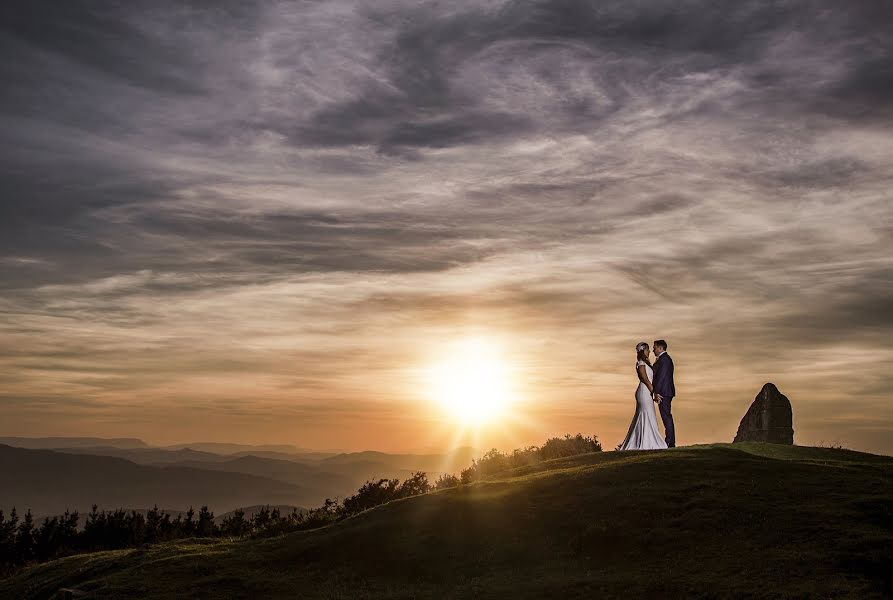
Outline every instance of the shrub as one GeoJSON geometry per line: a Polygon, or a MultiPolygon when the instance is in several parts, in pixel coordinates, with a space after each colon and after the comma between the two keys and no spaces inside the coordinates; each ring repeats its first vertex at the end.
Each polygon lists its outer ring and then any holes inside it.
{"type": "Polygon", "coordinates": [[[398,487],[399,479],[380,479],[377,481],[368,481],[359,489],[357,493],[347,498],[343,502],[343,512],[347,515],[354,514],[389,501],[395,498],[398,487]]]}
{"type": "Polygon", "coordinates": [[[588,437],[579,433],[572,437],[567,433],[563,439],[555,437],[548,439],[545,444],[541,447],[540,452],[542,461],[593,452],[597,452],[602,451],[602,447],[596,436],[588,437]]]}
{"type": "Polygon", "coordinates": [[[427,474],[417,470],[410,478],[403,481],[400,485],[397,492],[397,497],[403,498],[423,494],[429,492],[432,488],[428,481],[427,474]]]}
{"type": "Polygon", "coordinates": [[[517,467],[532,465],[547,460],[586,453],[603,451],[597,436],[588,437],[579,433],[573,437],[567,433],[563,439],[555,437],[548,439],[542,447],[530,446],[524,449],[516,449],[509,455],[504,454],[493,448],[461,472],[461,483],[466,484],[517,467]]]}
{"type": "Polygon", "coordinates": [[[438,490],[452,488],[460,485],[460,479],[454,475],[450,474],[444,473],[437,479],[434,485],[434,489],[438,490]]]}

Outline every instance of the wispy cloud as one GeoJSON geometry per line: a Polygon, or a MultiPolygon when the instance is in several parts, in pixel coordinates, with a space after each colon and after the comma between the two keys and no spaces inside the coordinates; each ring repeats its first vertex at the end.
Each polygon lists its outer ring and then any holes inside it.
{"type": "Polygon", "coordinates": [[[892,358],[893,240],[889,191],[893,177],[893,42],[890,3],[734,2],[353,2],[297,3],[264,1],[215,3],[12,2],[0,24],[0,268],[0,403],[10,416],[7,433],[105,433],[171,441],[207,434],[194,414],[170,428],[169,415],[187,407],[201,409],[223,439],[295,441],[326,446],[426,445],[417,429],[432,413],[411,382],[413,369],[447,340],[476,333],[503,339],[522,370],[531,402],[523,408],[543,423],[528,442],[566,431],[597,432],[610,444],[627,429],[635,380],[629,357],[638,339],[667,338],[680,369],[680,439],[689,442],[730,438],[759,385],[772,379],[794,401],[798,442],[832,441],[891,453],[890,377],[877,367],[892,358]]]}

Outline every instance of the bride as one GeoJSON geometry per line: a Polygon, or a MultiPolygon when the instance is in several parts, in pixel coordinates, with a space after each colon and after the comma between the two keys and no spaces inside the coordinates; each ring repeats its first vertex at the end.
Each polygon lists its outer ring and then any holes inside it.
{"type": "Polygon", "coordinates": [[[653,403],[653,388],[652,384],[653,372],[649,359],[650,353],[649,345],[643,341],[636,345],[637,358],[636,369],[640,381],[636,393],[636,411],[626,437],[620,446],[618,450],[667,449],[667,444],[658,430],[653,403]]]}

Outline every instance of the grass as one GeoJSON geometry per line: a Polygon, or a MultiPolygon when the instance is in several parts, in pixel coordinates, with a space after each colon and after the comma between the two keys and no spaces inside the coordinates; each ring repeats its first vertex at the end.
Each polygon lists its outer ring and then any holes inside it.
{"type": "Polygon", "coordinates": [[[49,598],[62,586],[81,590],[86,598],[402,598],[574,598],[613,597],[658,598],[858,598],[893,596],[889,565],[893,564],[893,458],[830,448],[790,447],[747,443],[687,447],[655,452],[602,452],[555,460],[507,472],[485,482],[388,503],[325,528],[261,540],[188,540],[139,549],[74,556],[30,568],[0,583],[0,598],[49,598]]]}

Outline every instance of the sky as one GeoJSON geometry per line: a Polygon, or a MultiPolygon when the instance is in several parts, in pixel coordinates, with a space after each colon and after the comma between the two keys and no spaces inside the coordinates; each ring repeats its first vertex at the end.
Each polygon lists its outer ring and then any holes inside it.
{"type": "Polygon", "coordinates": [[[509,450],[567,434],[597,435],[607,450],[622,442],[635,408],[635,344],[664,337],[676,366],[675,419],[678,445],[729,441],[763,383],[774,382],[793,404],[795,441],[893,454],[893,192],[893,3],[878,1],[433,1],[318,2],[14,1],[4,3],[0,29],[0,435],[137,437],[159,444],[201,440],[395,452],[436,450],[463,443],[509,450]],[[463,426],[434,396],[452,380],[462,382],[476,361],[483,368],[477,382],[507,399],[499,417],[481,428],[463,426]]]}

